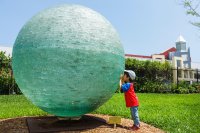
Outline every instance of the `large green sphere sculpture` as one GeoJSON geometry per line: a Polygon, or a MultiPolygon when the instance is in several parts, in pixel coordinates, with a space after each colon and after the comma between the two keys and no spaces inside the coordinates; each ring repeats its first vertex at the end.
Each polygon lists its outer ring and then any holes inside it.
{"type": "Polygon", "coordinates": [[[62,5],[56,7],[44,10],[29,20],[23,27],[18,35],[13,48],[13,69],[17,84],[25,96],[37,106],[48,113],[58,116],[74,117],[83,115],[94,110],[110,98],[114,93],[118,85],[120,75],[124,69],[124,51],[118,35],[116,31],[108,21],[98,13],[88,8],[77,5],[62,5]]]}

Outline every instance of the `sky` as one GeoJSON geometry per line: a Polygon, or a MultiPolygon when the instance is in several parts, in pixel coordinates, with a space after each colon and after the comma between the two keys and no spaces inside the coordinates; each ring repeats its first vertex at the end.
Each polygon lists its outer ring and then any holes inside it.
{"type": "Polygon", "coordinates": [[[116,0],[0,0],[0,46],[7,46],[12,47],[19,32],[22,27],[32,16],[36,14],[40,11],[50,7],[66,3],[83,5],[90,8],[98,12],[107,18],[112,24],[115,28],[119,34],[125,53],[129,54],[148,55],[157,54],[162,52],[172,47],[175,47],[175,42],[179,35],[181,34],[187,42],[187,46],[189,46],[191,50],[191,54],[192,62],[200,62],[200,33],[199,29],[194,26],[190,24],[190,21],[195,21],[196,19],[190,16],[186,15],[186,9],[180,4],[182,0],[116,0]]]}

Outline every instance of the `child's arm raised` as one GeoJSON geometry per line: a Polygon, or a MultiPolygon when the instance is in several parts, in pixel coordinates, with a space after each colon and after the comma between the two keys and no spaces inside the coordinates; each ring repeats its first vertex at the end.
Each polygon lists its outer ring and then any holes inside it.
{"type": "Polygon", "coordinates": [[[120,92],[124,92],[122,90],[122,84],[124,83],[123,79],[123,75],[121,75],[120,78],[120,84],[119,82],[120,86],[120,92]]]}

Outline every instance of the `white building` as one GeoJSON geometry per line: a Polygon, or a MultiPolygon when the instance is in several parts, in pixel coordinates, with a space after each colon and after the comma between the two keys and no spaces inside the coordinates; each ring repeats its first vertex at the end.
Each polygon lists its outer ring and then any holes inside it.
{"type": "MultiPolygon", "coordinates": [[[[149,56],[140,55],[126,54],[125,55],[126,58],[132,58],[140,60],[160,61],[162,62],[166,61],[170,62],[174,70],[173,71],[173,80],[176,84],[178,78],[178,80],[192,81],[196,82],[198,77],[200,78],[200,76],[198,76],[197,75],[197,68],[200,69],[200,64],[191,63],[190,50],[189,46],[187,49],[185,39],[180,35],[176,41],[175,44],[176,44],[176,48],[173,47],[159,54],[156,54],[149,56]],[[177,71],[176,69],[178,69],[178,73],[177,71]]],[[[199,74],[200,75],[200,71],[199,74]]]]}

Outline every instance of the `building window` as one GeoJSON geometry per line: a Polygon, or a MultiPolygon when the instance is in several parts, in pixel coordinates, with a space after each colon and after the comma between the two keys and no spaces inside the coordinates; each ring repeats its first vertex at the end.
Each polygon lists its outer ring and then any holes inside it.
{"type": "Polygon", "coordinates": [[[176,47],[176,48],[179,52],[181,49],[181,44],[177,44],[176,47]]]}
{"type": "Polygon", "coordinates": [[[177,60],[177,67],[181,67],[181,61],[179,60],[177,60]]]}
{"type": "Polygon", "coordinates": [[[188,78],[188,71],[185,70],[184,73],[184,78],[188,78]]]}
{"type": "Polygon", "coordinates": [[[178,70],[178,77],[181,78],[182,78],[182,74],[181,71],[183,70],[179,69],[178,70]]]}
{"type": "Polygon", "coordinates": [[[181,50],[184,50],[185,52],[186,48],[186,44],[185,43],[181,45],[181,50]]]}

